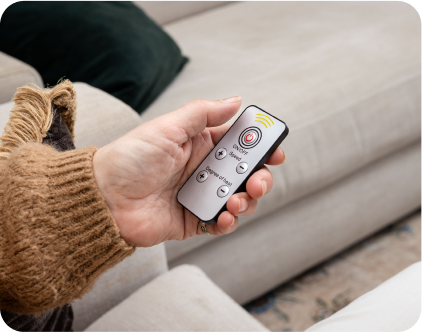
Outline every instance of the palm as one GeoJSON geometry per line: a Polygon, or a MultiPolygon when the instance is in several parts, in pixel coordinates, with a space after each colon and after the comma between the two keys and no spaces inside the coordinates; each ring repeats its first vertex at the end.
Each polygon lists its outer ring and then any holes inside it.
{"type": "Polygon", "coordinates": [[[166,128],[152,132],[149,128],[151,124],[147,123],[140,126],[119,140],[109,145],[107,149],[109,168],[113,170],[107,177],[107,182],[104,188],[105,196],[112,214],[123,224],[128,226],[120,230],[127,239],[140,239],[139,234],[144,234],[141,242],[133,240],[137,245],[150,246],[171,239],[181,240],[197,234],[198,219],[191,214],[185,212],[182,206],[177,203],[176,196],[179,189],[200,163],[214,146],[209,129],[188,139],[181,146],[177,142],[183,141],[183,131],[176,127],[166,128]]]}

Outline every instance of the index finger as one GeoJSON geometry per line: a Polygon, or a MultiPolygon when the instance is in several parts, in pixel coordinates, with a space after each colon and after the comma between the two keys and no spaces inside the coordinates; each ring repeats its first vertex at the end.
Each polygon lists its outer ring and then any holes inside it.
{"type": "Polygon", "coordinates": [[[188,139],[203,131],[207,127],[211,127],[218,126],[226,122],[236,114],[241,104],[241,97],[234,97],[222,100],[213,100],[215,101],[200,99],[194,100],[186,104],[174,111],[154,119],[161,128],[168,128],[170,131],[175,129],[184,134],[179,137],[172,136],[172,140],[180,144],[184,143],[188,139]]]}

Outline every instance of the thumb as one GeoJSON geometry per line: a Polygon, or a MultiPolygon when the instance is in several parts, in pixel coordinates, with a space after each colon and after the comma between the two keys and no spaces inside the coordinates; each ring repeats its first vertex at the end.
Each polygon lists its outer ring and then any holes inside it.
{"type": "Polygon", "coordinates": [[[193,100],[174,111],[163,116],[161,120],[163,120],[173,126],[176,126],[185,132],[187,137],[183,137],[183,141],[194,136],[202,131],[207,127],[214,127],[225,123],[235,115],[239,109],[241,104],[241,96],[237,96],[221,100],[209,101],[211,100],[199,99],[193,100]]]}

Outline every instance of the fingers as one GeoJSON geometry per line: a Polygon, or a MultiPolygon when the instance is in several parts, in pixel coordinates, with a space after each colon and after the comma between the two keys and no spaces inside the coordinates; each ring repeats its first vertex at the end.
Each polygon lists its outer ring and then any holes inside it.
{"type": "Polygon", "coordinates": [[[273,183],[273,179],[271,173],[265,165],[262,168],[253,174],[247,182],[246,187],[247,192],[252,198],[257,199],[261,197],[267,193],[272,189],[273,183]]]}
{"type": "MultiPolygon", "coordinates": [[[[258,171],[254,173],[248,181],[246,187],[248,193],[239,193],[231,196],[227,202],[227,207],[228,211],[223,212],[219,217],[216,224],[206,226],[208,233],[212,235],[219,235],[228,234],[236,230],[238,223],[238,216],[254,214],[257,206],[257,199],[269,192],[272,188],[273,184],[273,180],[271,172],[265,166],[258,171]]],[[[203,232],[199,229],[197,234],[203,234],[203,232]]]]}
{"type": "MultiPolygon", "coordinates": [[[[207,232],[211,235],[219,236],[220,235],[228,234],[236,230],[236,229],[238,225],[238,218],[234,216],[233,216],[230,212],[226,211],[219,215],[218,222],[212,225],[206,225],[207,232]]],[[[198,232],[199,236],[204,234],[201,229],[202,228],[198,227],[198,232]]]]}
{"type": "Polygon", "coordinates": [[[279,147],[278,147],[270,157],[267,161],[266,164],[271,165],[279,165],[285,162],[285,155],[283,150],[279,147]]]}
{"type": "MultiPolygon", "coordinates": [[[[207,226],[207,230],[209,227],[214,234],[215,235],[219,235],[228,234],[236,230],[236,229],[238,225],[238,218],[227,211],[226,211],[219,215],[219,217],[217,223],[210,226],[207,226]]],[[[210,232],[209,229],[208,232],[210,232]]]]}
{"type": "Polygon", "coordinates": [[[241,216],[250,215],[254,213],[256,209],[257,205],[257,199],[254,199],[246,193],[239,193],[230,197],[228,201],[227,202],[227,208],[230,213],[235,216],[241,216]]]}
{"type": "Polygon", "coordinates": [[[158,119],[165,124],[170,124],[177,127],[187,134],[185,137],[171,137],[175,141],[180,140],[176,143],[183,144],[188,139],[203,131],[207,127],[213,127],[221,125],[234,116],[239,109],[241,102],[241,97],[232,97],[227,99],[214,101],[200,99],[194,100],[184,105],[178,109],[159,118],[158,119]]]}

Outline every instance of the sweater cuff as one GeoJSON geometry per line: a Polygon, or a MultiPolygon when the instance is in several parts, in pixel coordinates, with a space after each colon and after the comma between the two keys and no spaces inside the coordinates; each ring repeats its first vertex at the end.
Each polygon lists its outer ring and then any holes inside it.
{"type": "Polygon", "coordinates": [[[38,313],[68,303],[81,296],[90,289],[101,274],[134,252],[135,248],[129,245],[120,237],[119,230],[98,188],[94,177],[92,160],[96,149],[92,147],[57,153],[52,147],[37,143],[26,143],[12,153],[8,163],[8,175],[5,179],[4,187],[3,208],[6,213],[5,226],[7,242],[13,244],[9,255],[11,268],[8,273],[8,287],[11,291],[9,296],[15,299],[9,303],[9,310],[19,313],[38,313]]]}
{"type": "Polygon", "coordinates": [[[92,147],[55,154],[50,158],[48,168],[49,188],[52,195],[49,201],[47,214],[54,214],[59,221],[69,226],[66,238],[73,249],[69,256],[78,264],[78,272],[90,278],[100,274],[105,270],[133,253],[135,248],[127,244],[120,236],[119,230],[104,199],[99,190],[93,172],[93,156],[97,149],[92,147]]]}

